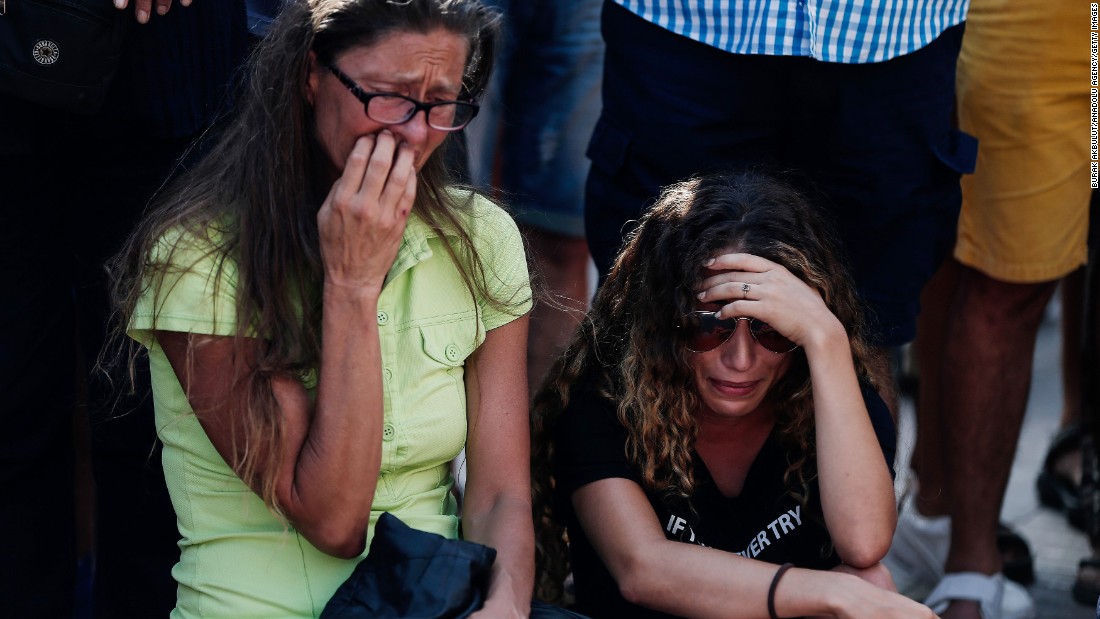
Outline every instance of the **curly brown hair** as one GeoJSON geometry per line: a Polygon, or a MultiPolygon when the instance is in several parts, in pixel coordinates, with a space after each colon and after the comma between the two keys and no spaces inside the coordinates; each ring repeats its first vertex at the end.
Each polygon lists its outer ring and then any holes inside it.
{"type": "MultiPolygon", "coordinates": [[[[533,437],[532,468],[539,571],[539,597],[553,601],[560,598],[562,580],[568,569],[564,530],[553,514],[551,469],[555,423],[569,402],[570,389],[581,375],[592,380],[601,396],[616,404],[618,419],[628,430],[626,456],[637,469],[646,488],[664,497],[690,499],[695,491],[692,457],[698,430],[694,414],[701,403],[678,326],[682,316],[693,310],[705,260],[730,247],[777,262],[818,291],[825,303],[847,329],[857,374],[873,386],[881,383],[868,361],[872,352],[864,336],[864,315],[831,229],[800,191],[772,176],[753,173],[713,173],[668,186],[630,234],[573,341],[552,368],[535,397],[531,419],[533,437]]],[[[791,463],[785,475],[790,493],[805,504],[809,482],[816,476],[812,389],[805,352],[799,349],[791,353],[790,367],[767,396],[774,405],[778,435],[791,452],[802,455],[791,463]]]]}

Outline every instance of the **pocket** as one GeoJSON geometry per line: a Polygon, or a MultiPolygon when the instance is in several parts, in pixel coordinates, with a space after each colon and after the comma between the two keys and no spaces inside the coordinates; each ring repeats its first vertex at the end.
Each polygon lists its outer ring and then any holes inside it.
{"type": "Polygon", "coordinates": [[[951,129],[933,148],[936,156],[942,163],[959,174],[972,174],[975,169],[979,143],[977,138],[967,133],[957,129],[951,129]]]}
{"type": "Polygon", "coordinates": [[[592,164],[608,175],[613,176],[621,169],[626,159],[631,142],[631,135],[617,125],[604,114],[601,114],[589,143],[586,153],[592,164]]]}
{"type": "Polygon", "coordinates": [[[87,0],[26,0],[22,2],[8,2],[6,12],[0,19],[0,91],[33,103],[77,113],[92,114],[98,110],[104,99],[117,67],[132,20],[126,12],[116,10],[110,3],[87,0]]]}
{"type": "Polygon", "coordinates": [[[468,357],[484,339],[484,325],[472,319],[423,326],[419,327],[422,349],[426,356],[440,364],[451,367],[458,367],[463,365],[468,357]]]}

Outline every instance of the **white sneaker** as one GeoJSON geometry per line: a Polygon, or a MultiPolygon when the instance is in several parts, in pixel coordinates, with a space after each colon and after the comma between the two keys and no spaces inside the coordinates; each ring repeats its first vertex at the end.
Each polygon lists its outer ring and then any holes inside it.
{"type": "Polygon", "coordinates": [[[928,517],[922,516],[917,510],[910,493],[903,501],[891,547],[883,562],[890,571],[899,592],[915,600],[923,600],[944,576],[943,568],[950,548],[950,516],[928,517]]]}

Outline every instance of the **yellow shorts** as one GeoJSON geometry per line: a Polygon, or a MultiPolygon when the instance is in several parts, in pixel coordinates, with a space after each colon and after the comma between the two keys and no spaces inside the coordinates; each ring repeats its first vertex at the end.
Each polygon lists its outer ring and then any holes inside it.
{"type": "Polygon", "coordinates": [[[972,0],[958,65],[957,84],[960,128],[980,139],[976,173],[962,177],[963,202],[954,257],[961,262],[1001,281],[1024,283],[1057,280],[1086,262],[1089,195],[1089,3],[1084,1],[1016,0],[972,0]]]}

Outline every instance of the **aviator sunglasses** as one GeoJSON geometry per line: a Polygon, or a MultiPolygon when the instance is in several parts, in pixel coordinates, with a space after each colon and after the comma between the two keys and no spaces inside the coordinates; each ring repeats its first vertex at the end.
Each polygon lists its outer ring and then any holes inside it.
{"type": "Polygon", "coordinates": [[[735,317],[719,319],[714,311],[693,311],[683,316],[682,323],[679,327],[686,340],[686,347],[690,352],[701,353],[712,351],[730,339],[741,321],[747,321],[752,338],[766,349],[774,353],[783,354],[795,350],[798,346],[761,319],[746,317],[735,317]]]}

